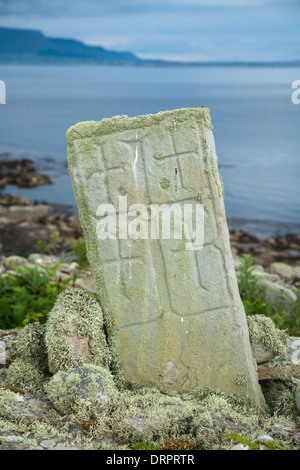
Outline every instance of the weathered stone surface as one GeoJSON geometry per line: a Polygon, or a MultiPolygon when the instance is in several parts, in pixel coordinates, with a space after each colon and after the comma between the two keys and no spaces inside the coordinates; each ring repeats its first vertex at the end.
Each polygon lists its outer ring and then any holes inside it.
{"type": "Polygon", "coordinates": [[[108,323],[111,317],[113,323],[108,330],[126,380],[167,389],[191,389],[208,385],[230,393],[250,394],[259,402],[261,396],[254,368],[245,315],[239,296],[230,246],[224,207],[222,182],[218,172],[209,109],[201,108],[170,111],[133,118],[123,116],[96,122],[80,123],[67,131],[69,168],[87,245],[89,260],[92,266],[99,297],[108,323]],[[183,240],[149,239],[114,239],[98,240],[96,230],[99,219],[96,212],[99,205],[110,203],[118,210],[119,196],[128,197],[128,205],[143,204],[149,208],[153,204],[204,204],[205,213],[203,249],[188,251],[183,240]]]}

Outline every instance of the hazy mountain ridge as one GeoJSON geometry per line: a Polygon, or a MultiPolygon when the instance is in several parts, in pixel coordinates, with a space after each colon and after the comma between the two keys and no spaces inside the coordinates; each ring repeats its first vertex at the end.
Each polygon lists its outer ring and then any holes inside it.
{"type": "Polygon", "coordinates": [[[257,62],[238,61],[224,62],[220,61],[206,62],[199,62],[195,61],[191,62],[160,60],[153,59],[148,60],[142,59],[130,52],[119,52],[106,49],[100,46],[93,46],[87,45],[78,40],[63,38],[52,38],[45,36],[40,30],[31,30],[14,28],[0,27],[0,63],[7,63],[66,64],[78,63],[82,64],[129,65],[189,66],[212,65],[227,66],[271,66],[275,65],[288,66],[300,66],[300,60],[284,62],[280,61],[266,62],[255,61],[257,62]]]}
{"type": "Polygon", "coordinates": [[[14,62],[55,63],[63,61],[63,63],[77,62],[100,63],[135,63],[141,60],[130,52],[121,52],[111,51],[99,46],[89,46],[77,40],[60,38],[48,38],[41,32],[37,30],[33,30],[17,29],[0,27],[0,62],[14,62]]]}

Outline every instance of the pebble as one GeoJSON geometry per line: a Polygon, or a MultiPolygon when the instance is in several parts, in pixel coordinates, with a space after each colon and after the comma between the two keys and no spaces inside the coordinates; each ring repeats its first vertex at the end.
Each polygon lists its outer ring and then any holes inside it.
{"type": "Polygon", "coordinates": [[[44,440],[40,442],[40,446],[45,449],[49,449],[55,446],[57,444],[54,441],[50,440],[44,440]]]}

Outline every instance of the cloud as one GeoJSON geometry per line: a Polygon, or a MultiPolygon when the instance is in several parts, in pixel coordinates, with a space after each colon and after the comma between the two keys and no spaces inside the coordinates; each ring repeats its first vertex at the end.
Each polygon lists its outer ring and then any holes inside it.
{"type": "Polygon", "coordinates": [[[110,1],[104,0],[14,0],[0,0],[0,11],[2,15],[26,15],[55,16],[62,16],[66,15],[71,16],[110,15],[129,15],[133,13],[148,12],[179,11],[199,11],[205,8],[221,8],[225,9],[236,8],[253,8],[257,6],[299,4],[299,0],[164,0],[163,2],[160,0],[112,0],[110,1]]]}

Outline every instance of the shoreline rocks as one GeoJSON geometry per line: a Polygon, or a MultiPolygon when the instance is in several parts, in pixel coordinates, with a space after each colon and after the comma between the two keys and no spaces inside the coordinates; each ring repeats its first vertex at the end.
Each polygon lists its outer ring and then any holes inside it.
{"type": "Polygon", "coordinates": [[[33,161],[29,159],[21,159],[9,160],[3,159],[5,160],[0,160],[0,188],[4,188],[8,184],[16,185],[19,187],[29,188],[43,185],[48,184],[54,184],[51,178],[47,175],[39,173],[39,168],[33,165],[33,161]]]}

